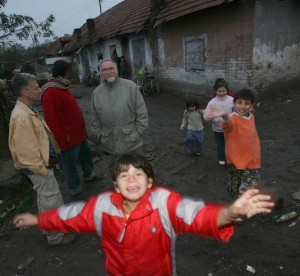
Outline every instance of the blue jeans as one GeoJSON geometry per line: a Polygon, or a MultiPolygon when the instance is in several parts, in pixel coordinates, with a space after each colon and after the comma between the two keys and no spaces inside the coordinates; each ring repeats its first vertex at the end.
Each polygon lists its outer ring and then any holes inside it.
{"type": "Polygon", "coordinates": [[[186,136],[186,140],[185,145],[188,151],[192,154],[201,153],[203,149],[204,138],[204,134],[203,131],[193,131],[189,129],[188,128],[186,136]]]}
{"type": "Polygon", "coordinates": [[[81,192],[82,188],[80,184],[80,178],[78,174],[77,168],[78,162],[82,169],[84,178],[92,175],[94,168],[92,160],[92,156],[90,147],[88,143],[87,139],[73,147],[61,152],[61,160],[64,172],[69,189],[70,193],[74,195],[81,192]]]}
{"type": "Polygon", "coordinates": [[[218,132],[214,131],[215,138],[217,146],[217,157],[218,161],[224,161],[226,160],[225,155],[225,144],[224,133],[222,132],[218,132]]]}

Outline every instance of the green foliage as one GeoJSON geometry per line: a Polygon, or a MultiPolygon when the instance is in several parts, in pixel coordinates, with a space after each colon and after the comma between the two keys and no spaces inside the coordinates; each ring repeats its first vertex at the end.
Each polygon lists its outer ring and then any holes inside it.
{"type": "Polygon", "coordinates": [[[16,37],[20,40],[25,40],[31,38],[34,43],[37,43],[39,38],[43,37],[44,38],[50,37],[54,35],[54,33],[51,29],[51,24],[55,21],[55,17],[52,15],[48,16],[45,21],[40,22],[36,22],[32,17],[24,15],[13,14],[9,15],[5,14],[2,9],[6,6],[8,0],[0,0],[0,47],[5,48],[15,44],[11,39],[12,37],[16,37]]]}
{"type": "Polygon", "coordinates": [[[51,42],[47,42],[40,44],[36,44],[33,46],[29,47],[23,51],[23,60],[32,60],[37,58],[38,57],[46,55],[44,54],[49,47],[49,43],[53,43],[52,40],[51,42]]]}
{"type": "MultiPolygon", "coordinates": [[[[5,197],[0,196],[0,200],[3,202],[0,204],[0,226],[10,219],[12,219],[14,215],[30,211],[34,205],[35,196],[35,192],[33,191],[32,184],[28,178],[24,174],[23,176],[24,181],[21,185],[13,186],[6,186],[0,187],[0,195],[5,195],[5,197]]],[[[54,171],[57,181],[64,181],[64,175],[62,171],[54,171]]]]}
{"type": "Polygon", "coordinates": [[[24,176],[24,182],[21,184],[23,185],[4,187],[0,187],[0,194],[5,196],[5,198],[0,198],[3,201],[0,205],[0,226],[4,224],[8,220],[12,218],[15,214],[22,213],[29,211],[32,207],[34,200],[35,196],[34,192],[32,188],[32,184],[27,177],[24,176]]]}
{"type": "Polygon", "coordinates": [[[0,79],[11,79],[12,77],[13,70],[17,68],[18,65],[23,58],[23,51],[25,50],[23,46],[19,45],[14,45],[9,48],[2,49],[2,51],[0,51],[0,60],[2,64],[2,66],[0,69],[0,79]]]}
{"type": "Polygon", "coordinates": [[[8,89],[4,88],[1,88],[0,91],[0,123],[6,133],[8,134],[9,130],[9,122],[11,113],[15,105],[16,100],[17,100],[15,95],[8,89]]]}

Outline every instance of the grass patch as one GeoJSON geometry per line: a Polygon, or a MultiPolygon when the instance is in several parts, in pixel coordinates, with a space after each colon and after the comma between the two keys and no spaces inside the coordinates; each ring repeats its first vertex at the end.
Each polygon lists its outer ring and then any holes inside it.
{"type": "MultiPolygon", "coordinates": [[[[7,221],[11,219],[17,214],[27,212],[31,210],[33,206],[36,195],[33,189],[33,185],[29,179],[25,176],[23,176],[22,184],[6,186],[0,186],[0,226],[4,225],[7,221]]],[[[63,182],[65,178],[63,171],[54,170],[55,176],[58,182],[63,182]]]]}
{"type": "Polygon", "coordinates": [[[0,199],[2,202],[0,205],[0,227],[7,221],[11,219],[16,214],[25,212],[29,211],[32,207],[35,196],[30,180],[24,177],[24,181],[21,185],[0,187],[0,193],[2,196],[5,195],[5,197],[0,199]]]}

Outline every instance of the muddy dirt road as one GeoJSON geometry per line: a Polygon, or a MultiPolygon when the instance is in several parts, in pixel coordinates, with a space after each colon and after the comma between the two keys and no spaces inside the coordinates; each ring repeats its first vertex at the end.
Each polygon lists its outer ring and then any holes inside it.
{"type": "MultiPolygon", "coordinates": [[[[195,236],[187,235],[179,236],[177,243],[177,273],[184,276],[204,275],[251,275],[255,269],[255,275],[300,275],[300,222],[293,227],[289,227],[290,222],[274,224],[271,216],[258,216],[236,227],[236,233],[230,242],[225,244],[195,236]]],[[[226,168],[217,164],[214,139],[210,124],[205,123],[205,148],[202,156],[188,156],[184,151],[183,144],[185,133],[179,130],[185,105],[185,99],[179,96],[163,93],[145,99],[149,111],[150,125],[144,136],[145,138],[144,148],[155,169],[157,183],[171,187],[190,197],[203,198],[208,201],[230,201],[226,188],[226,168]]],[[[286,213],[295,209],[300,215],[300,209],[293,202],[291,194],[300,188],[300,140],[299,107],[300,99],[298,91],[280,98],[261,99],[255,109],[256,122],[262,148],[262,168],[261,175],[267,185],[273,187],[284,200],[284,207],[276,213],[286,213]]],[[[22,271],[23,276],[62,276],[105,275],[104,264],[104,256],[97,235],[79,234],[75,243],[66,247],[51,247],[47,245],[41,233],[36,227],[22,232],[14,228],[10,222],[0,228],[0,275],[6,276],[15,275],[18,271],[17,266],[32,255],[35,260],[22,271]]],[[[108,171],[109,155],[95,155],[95,167],[108,175],[103,181],[85,187],[86,196],[112,188],[108,171]]],[[[84,112],[88,124],[88,116],[89,100],[92,88],[77,86],[72,90],[81,97],[78,101],[84,112]]],[[[66,189],[65,182],[60,182],[65,202],[71,201],[66,189]]],[[[205,107],[209,98],[200,99],[201,107],[205,107]]],[[[36,206],[32,206],[32,211],[36,211],[36,206]]]]}

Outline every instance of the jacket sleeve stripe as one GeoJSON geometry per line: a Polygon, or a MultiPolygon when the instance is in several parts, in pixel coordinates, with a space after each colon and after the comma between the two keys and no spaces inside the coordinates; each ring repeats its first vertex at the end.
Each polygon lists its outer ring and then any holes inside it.
{"type": "Polygon", "coordinates": [[[200,210],[205,207],[205,205],[203,201],[197,202],[193,201],[186,198],[184,198],[179,204],[176,210],[176,216],[182,219],[186,224],[190,225],[194,222],[195,218],[200,210]]]}
{"type": "Polygon", "coordinates": [[[171,223],[167,207],[167,203],[169,195],[170,195],[170,191],[162,189],[157,189],[159,190],[154,191],[151,195],[150,201],[154,209],[158,209],[159,211],[160,218],[165,231],[166,231],[167,235],[173,240],[176,235],[171,223]]]}
{"type": "Polygon", "coordinates": [[[76,217],[82,210],[85,204],[84,202],[77,202],[79,203],[75,203],[68,205],[64,205],[58,209],[58,215],[61,220],[67,220],[76,217]]]}
{"type": "Polygon", "coordinates": [[[113,205],[110,198],[111,194],[112,193],[105,193],[98,197],[95,207],[94,213],[94,217],[95,225],[98,235],[101,236],[102,234],[102,219],[103,213],[106,213],[111,216],[121,217],[123,218],[124,217],[123,213],[119,210],[118,210],[114,204],[113,205]]]}

